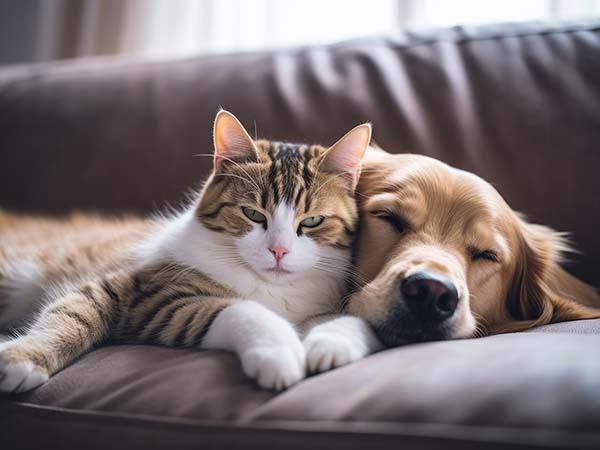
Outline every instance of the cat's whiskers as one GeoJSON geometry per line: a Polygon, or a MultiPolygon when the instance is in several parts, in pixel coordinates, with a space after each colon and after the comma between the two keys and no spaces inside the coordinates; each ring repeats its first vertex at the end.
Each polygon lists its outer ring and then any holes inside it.
{"type": "Polygon", "coordinates": [[[334,257],[322,256],[317,263],[317,266],[330,268],[338,271],[343,270],[343,272],[350,276],[348,281],[356,287],[360,289],[361,288],[368,283],[361,273],[357,271],[354,267],[344,267],[346,262],[344,259],[334,257]]]}
{"type": "Polygon", "coordinates": [[[228,158],[222,158],[231,163],[238,168],[248,177],[248,181],[250,181],[255,188],[260,191],[260,187],[258,185],[252,178],[250,174],[238,163],[232,159],[228,158]]]}
{"type": "Polygon", "coordinates": [[[256,187],[256,189],[259,189],[255,182],[252,181],[247,179],[246,178],[236,174],[226,173],[219,173],[215,174],[215,177],[220,176],[228,177],[237,178],[241,180],[245,181],[251,184],[252,184],[253,187],[256,187]]]}
{"type": "MultiPolygon", "coordinates": [[[[250,174],[238,163],[232,159],[225,157],[220,157],[229,162],[242,171],[247,177],[237,176],[241,179],[244,179],[253,185],[253,187],[260,191],[260,188],[256,182],[252,178],[250,174]]],[[[214,157],[214,154],[196,154],[193,156],[210,157],[214,157]]],[[[222,175],[226,174],[220,173],[216,173],[215,176],[222,175]]],[[[236,174],[234,174],[227,174],[232,176],[236,174]]]]}
{"type": "Polygon", "coordinates": [[[327,273],[340,275],[338,274],[342,273],[347,276],[346,282],[352,287],[356,289],[362,289],[366,283],[364,280],[356,279],[361,275],[351,270],[341,270],[338,268],[332,266],[328,266],[318,263],[315,266],[316,269],[327,273]]]}
{"type": "Polygon", "coordinates": [[[242,265],[243,261],[241,257],[237,255],[222,254],[222,255],[215,254],[211,254],[211,260],[214,261],[234,263],[237,265],[242,265]]]}
{"type": "Polygon", "coordinates": [[[318,262],[315,264],[315,268],[320,269],[331,273],[349,275],[354,275],[352,270],[348,268],[344,268],[339,266],[339,265],[334,264],[330,264],[323,262],[318,262]]]}
{"type": "Polygon", "coordinates": [[[242,267],[252,271],[254,270],[250,266],[240,254],[238,248],[233,245],[224,245],[224,248],[218,249],[214,249],[211,253],[211,257],[213,262],[217,262],[225,264],[230,264],[234,267],[242,267]]]}
{"type": "Polygon", "coordinates": [[[343,176],[347,176],[348,175],[344,173],[340,173],[330,177],[329,179],[317,187],[316,191],[311,195],[315,196],[328,184],[339,177],[343,176]]]}

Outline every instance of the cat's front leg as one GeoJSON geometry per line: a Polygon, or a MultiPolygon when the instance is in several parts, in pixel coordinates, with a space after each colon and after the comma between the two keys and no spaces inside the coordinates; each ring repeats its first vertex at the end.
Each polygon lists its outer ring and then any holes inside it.
{"type": "Polygon", "coordinates": [[[49,302],[27,329],[25,333],[0,343],[0,392],[23,392],[34,388],[46,382],[50,376],[105,339],[108,334],[117,306],[121,286],[115,282],[120,278],[111,276],[105,279],[91,282],[79,289],[75,289],[49,302]]]}
{"type": "Polygon", "coordinates": [[[303,342],[306,354],[308,372],[315,373],[330,370],[353,362],[363,358],[370,354],[382,349],[382,345],[368,324],[361,318],[345,315],[326,315],[311,320],[303,342]]]}
{"type": "Polygon", "coordinates": [[[202,343],[202,348],[213,349],[222,349],[235,352],[241,361],[244,372],[250,377],[256,379],[259,385],[265,388],[279,390],[287,388],[305,377],[305,352],[301,341],[293,326],[287,321],[273,312],[256,302],[248,300],[240,300],[228,307],[219,314],[213,322],[202,343]]]}

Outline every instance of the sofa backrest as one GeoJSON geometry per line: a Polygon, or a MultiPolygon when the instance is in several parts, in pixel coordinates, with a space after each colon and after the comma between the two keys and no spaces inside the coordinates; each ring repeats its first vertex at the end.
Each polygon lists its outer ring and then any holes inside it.
{"type": "Polygon", "coordinates": [[[210,158],[193,155],[212,152],[212,120],[220,105],[234,112],[259,137],[330,144],[353,125],[370,120],[374,125],[374,140],[388,151],[423,153],[476,173],[493,183],[513,207],[525,213],[530,219],[571,233],[582,254],[567,268],[590,282],[600,282],[600,239],[596,238],[600,191],[600,20],[574,23],[508,25],[477,28],[462,28],[407,35],[397,39],[369,39],[334,45],[245,54],[212,55],[180,60],[148,62],[106,58],[35,65],[8,66],[0,70],[0,207],[16,210],[57,213],[78,209],[101,211],[146,211],[179,202],[188,188],[197,185],[210,170],[210,158]]]}

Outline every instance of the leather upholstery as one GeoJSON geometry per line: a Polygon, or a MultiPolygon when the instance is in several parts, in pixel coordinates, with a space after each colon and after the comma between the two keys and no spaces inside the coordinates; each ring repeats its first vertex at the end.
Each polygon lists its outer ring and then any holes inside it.
{"type": "Polygon", "coordinates": [[[374,140],[391,152],[420,152],[476,173],[494,184],[514,208],[525,213],[533,220],[570,233],[582,253],[570,267],[573,272],[590,282],[600,284],[600,239],[595,238],[600,207],[600,155],[598,144],[600,137],[600,20],[559,25],[507,25],[502,27],[460,28],[435,33],[411,34],[399,39],[371,39],[329,46],[235,55],[218,55],[163,62],[140,62],[99,58],[79,62],[16,66],[0,70],[0,206],[11,209],[52,212],[80,209],[104,211],[146,211],[181,201],[186,190],[199,183],[209,170],[211,159],[193,155],[212,152],[212,120],[220,105],[234,112],[250,130],[262,137],[330,144],[359,122],[370,121],[374,124],[374,140]]]}
{"type": "MultiPolygon", "coordinates": [[[[78,209],[107,212],[146,211],[177,201],[209,172],[210,158],[193,155],[211,152],[211,124],[219,104],[235,112],[249,129],[266,138],[330,143],[358,122],[373,121],[375,140],[388,151],[424,153],[474,172],[493,182],[510,204],[534,220],[571,233],[581,252],[567,268],[589,282],[600,284],[600,239],[596,238],[600,196],[600,20],[561,24],[532,24],[452,29],[388,39],[361,40],[337,45],[246,54],[205,56],[183,60],[147,62],[98,58],[84,61],[5,67],[0,70],[0,207],[21,211],[58,213],[78,209]]],[[[418,344],[387,351],[348,367],[308,379],[281,395],[259,390],[243,376],[232,354],[130,346],[101,348],[84,357],[36,391],[19,397],[0,399],[0,441],[12,449],[38,447],[49,442],[60,448],[184,448],[202,442],[208,447],[367,448],[541,448],[600,448],[600,370],[598,358],[600,320],[545,326],[535,332],[504,335],[484,339],[418,344]]]]}

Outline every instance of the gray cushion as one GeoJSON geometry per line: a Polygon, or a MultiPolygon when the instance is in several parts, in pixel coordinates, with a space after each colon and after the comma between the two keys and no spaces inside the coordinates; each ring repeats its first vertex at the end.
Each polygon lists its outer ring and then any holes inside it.
{"type": "Polygon", "coordinates": [[[208,352],[137,346],[117,346],[101,348],[85,356],[37,390],[9,400],[81,411],[97,411],[190,420],[233,420],[238,423],[253,424],[274,421],[289,423],[318,420],[333,423],[368,423],[375,426],[412,423],[424,426],[433,424],[509,429],[521,432],[552,430],[588,442],[600,442],[600,327],[600,319],[547,326],[531,332],[508,334],[475,339],[415,344],[385,351],[346,367],[307,379],[280,395],[258,389],[252,381],[245,378],[235,357],[224,352],[208,352]]]}
{"type": "Polygon", "coordinates": [[[507,334],[478,339],[417,344],[383,352],[353,365],[309,380],[260,407],[254,415],[255,419],[285,418],[292,420],[357,420],[459,424],[529,428],[540,427],[594,432],[600,429],[600,334],[582,333],[577,330],[600,330],[600,319],[548,326],[537,332],[507,334]]]}

